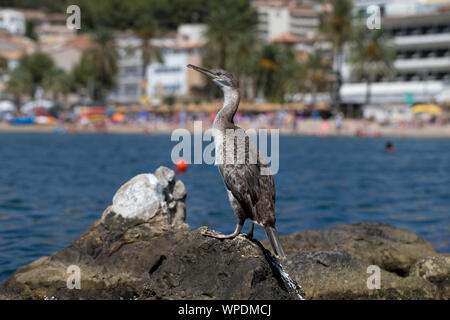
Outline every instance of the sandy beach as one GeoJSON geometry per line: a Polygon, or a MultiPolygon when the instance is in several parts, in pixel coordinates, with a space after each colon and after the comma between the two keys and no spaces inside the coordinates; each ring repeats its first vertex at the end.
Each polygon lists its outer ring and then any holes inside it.
{"type": "MultiPolygon", "coordinates": [[[[379,124],[365,120],[345,120],[340,131],[336,127],[334,121],[331,121],[306,119],[297,124],[296,129],[291,125],[282,125],[280,129],[280,134],[291,135],[343,136],[378,137],[382,136],[387,137],[441,137],[445,138],[450,137],[450,125],[424,125],[415,127],[403,125],[393,126],[383,126],[379,124]]],[[[92,126],[73,125],[69,126],[47,125],[13,125],[6,123],[0,123],[0,133],[15,132],[42,132],[95,133],[134,134],[169,134],[174,130],[180,128],[184,128],[192,132],[194,127],[193,122],[188,122],[183,125],[171,123],[118,124],[107,124],[101,131],[92,126]]],[[[236,124],[246,130],[250,128],[259,129],[277,129],[263,124],[242,122],[236,124]]],[[[210,128],[210,123],[202,123],[203,130],[210,128]]]]}

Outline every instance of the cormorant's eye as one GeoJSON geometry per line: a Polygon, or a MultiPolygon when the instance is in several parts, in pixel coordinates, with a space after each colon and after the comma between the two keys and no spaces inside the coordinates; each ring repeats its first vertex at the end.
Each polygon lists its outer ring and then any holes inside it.
{"type": "Polygon", "coordinates": [[[221,76],[223,74],[221,72],[217,72],[216,74],[217,76],[221,76]]]}

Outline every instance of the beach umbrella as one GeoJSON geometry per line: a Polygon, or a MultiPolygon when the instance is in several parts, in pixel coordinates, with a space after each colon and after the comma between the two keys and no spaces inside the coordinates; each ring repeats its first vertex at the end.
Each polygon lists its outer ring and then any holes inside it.
{"type": "Polygon", "coordinates": [[[440,115],[442,112],[442,108],[435,104],[417,104],[419,105],[415,105],[412,109],[415,114],[420,113],[426,113],[434,115],[440,115]]]}
{"type": "Polygon", "coordinates": [[[0,112],[15,112],[16,110],[15,106],[12,102],[7,100],[2,100],[4,101],[0,101],[0,112]]]}
{"type": "Polygon", "coordinates": [[[124,114],[120,113],[116,113],[111,116],[111,120],[114,122],[121,122],[125,121],[126,117],[124,114]]]}
{"type": "Polygon", "coordinates": [[[54,104],[52,101],[46,100],[32,100],[22,105],[21,111],[26,114],[29,114],[33,113],[34,109],[39,108],[48,110],[54,106],[54,104]]]}

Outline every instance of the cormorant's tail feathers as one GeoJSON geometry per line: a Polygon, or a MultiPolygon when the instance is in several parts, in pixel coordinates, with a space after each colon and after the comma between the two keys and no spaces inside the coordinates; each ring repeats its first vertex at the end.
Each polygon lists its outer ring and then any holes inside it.
{"type": "Polygon", "coordinates": [[[268,226],[264,228],[275,254],[276,255],[280,258],[282,259],[286,258],[286,256],[281,243],[277,232],[275,228],[270,226],[268,226]]]}

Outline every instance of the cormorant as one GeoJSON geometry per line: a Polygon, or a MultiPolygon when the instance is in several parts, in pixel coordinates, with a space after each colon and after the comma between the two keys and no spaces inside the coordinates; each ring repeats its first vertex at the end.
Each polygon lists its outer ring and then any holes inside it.
{"type": "Polygon", "coordinates": [[[224,96],[224,105],[216,115],[213,125],[213,134],[215,145],[215,156],[218,167],[228,193],[229,199],[234,212],[238,219],[238,223],[234,232],[228,235],[217,235],[207,231],[206,235],[221,239],[232,239],[239,235],[246,219],[251,220],[251,228],[246,236],[253,237],[254,223],[264,228],[269,239],[275,254],[281,258],[286,257],[275,227],[275,184],[266,160],[260,156],[258,151],[241,128],[237,127],[234,123],[234,116],[238,108],[240,100],[239,83],[235,76],[229,72],[222,70],[210,70],[189,64],[187,67],[207,75],[212,81],[222,89],[224,96]],[[245,146],[239,145],[239,134],[244,136],[245,146]]]}

